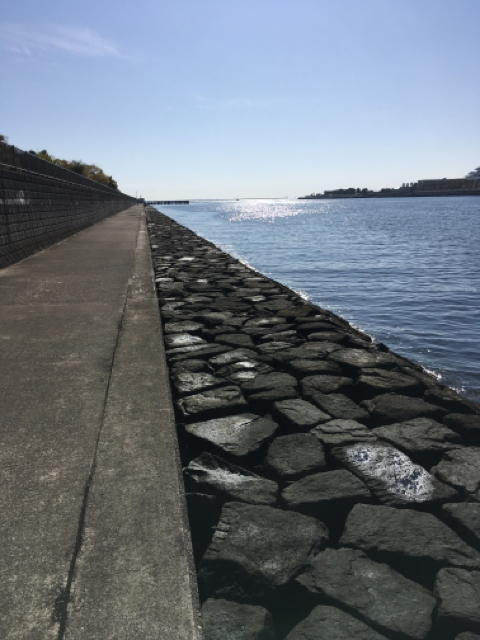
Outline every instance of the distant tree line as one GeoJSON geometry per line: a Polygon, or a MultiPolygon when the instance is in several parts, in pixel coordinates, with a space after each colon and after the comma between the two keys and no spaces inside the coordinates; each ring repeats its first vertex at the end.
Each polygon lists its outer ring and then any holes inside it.
{"type": "MultiPolygon", "coordinates": [[[[45,150],[43,150],[38,152],[31,150],[27,152],[41,159],[57,165],[81,175],[96,182],[111,188],[118,190],[118,185],[112,176],[106,175],[102,169],[96,165],[92,164],[88,164],[80,160],[66,160],[55,157],[45,150]]],[[[7,144],[8,138],[4,135],[0,134],[0,143],[7,144]]]]}

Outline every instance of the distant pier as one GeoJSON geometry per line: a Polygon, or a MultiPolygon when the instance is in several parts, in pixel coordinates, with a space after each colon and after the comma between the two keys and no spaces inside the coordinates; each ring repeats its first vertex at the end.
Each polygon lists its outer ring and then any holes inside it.
{"type": "Polygon", "coordinates": [[[181,201],[167,200],[163,200],[161,201],[148,201],[144,204],[149,205],[189,205],[189,201],[187,200],[181,201]]]}

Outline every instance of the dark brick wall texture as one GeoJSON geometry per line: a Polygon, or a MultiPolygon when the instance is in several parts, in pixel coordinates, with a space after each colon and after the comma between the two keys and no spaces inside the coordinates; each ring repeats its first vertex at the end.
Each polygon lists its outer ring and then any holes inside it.
{"type": "Polygon", "coordinates": [[[12,169],[0,169],[0,269],[13,264],[109,216],[117,213],[135,204],[135,199],[114,190],[94,185],[90,186],[10,168],[12,169]]]}

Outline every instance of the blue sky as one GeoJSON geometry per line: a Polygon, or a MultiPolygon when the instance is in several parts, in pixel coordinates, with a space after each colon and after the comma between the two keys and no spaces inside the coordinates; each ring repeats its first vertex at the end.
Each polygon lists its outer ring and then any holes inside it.
{"type": "Polygon", "coordinates": [[[151,198],[292,197],[339,187],[381,188],[425,178],[460,177],[480,164],[480,0],[155,0],[118,1],[18,0],[3,5],[0,23],[0,131],[21,149],[46,149],[56,156],[97,164],[116,178],[122,191],[151,198]]]}

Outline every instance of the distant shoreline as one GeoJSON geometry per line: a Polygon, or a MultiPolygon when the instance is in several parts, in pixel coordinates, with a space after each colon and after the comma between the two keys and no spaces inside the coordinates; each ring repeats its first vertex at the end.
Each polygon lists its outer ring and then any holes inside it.
{"type": "Polygon", "coordinates": [[[409,193],[387,193],[376,192],[364,194],[363,193],[349,194],[321,195],[314,195],[298,197],[298,200],[323,200],[346,199],[398,198],[436,197],[470,196],[480,196],[480,190],[465,191],[465,190],[461,192],[457,191],[436,191],[409,193]]]}

